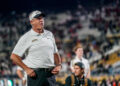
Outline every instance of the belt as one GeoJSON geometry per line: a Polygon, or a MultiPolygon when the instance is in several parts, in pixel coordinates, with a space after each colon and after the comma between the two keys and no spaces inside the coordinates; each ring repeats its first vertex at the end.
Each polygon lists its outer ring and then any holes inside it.
{"type": "Polygon", "coordinates": [[[41,71],[47,72],[51,72],[52,71],[54,67],[50,68],[32,68],[30,69],[41,71]]]}

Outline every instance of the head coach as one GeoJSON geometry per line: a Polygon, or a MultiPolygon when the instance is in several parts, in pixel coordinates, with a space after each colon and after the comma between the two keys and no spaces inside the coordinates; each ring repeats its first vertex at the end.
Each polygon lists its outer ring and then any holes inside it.
{"type": "Polygon", "coordinates": [[[16,63],[19,66],[24,69],[27,74],[27,86],[56,86],[55,74],[58,74],[61,68],[61,61],[60,57],[58,53],[58,49],[57,49],[54,37],[52,33],[52,32],[49,31],[44,29],[44,22],[45,14],[40,11],[37,10],[32,12],[29,15],[30,25],[31,23],[32,28],[27,32],[20,38],[12,52],[11,57],[10,57],[12,61],[16,63]],[[25,56],[25,62],[23,63],[21,59],[21,58],[24,54],[25,56]]]}

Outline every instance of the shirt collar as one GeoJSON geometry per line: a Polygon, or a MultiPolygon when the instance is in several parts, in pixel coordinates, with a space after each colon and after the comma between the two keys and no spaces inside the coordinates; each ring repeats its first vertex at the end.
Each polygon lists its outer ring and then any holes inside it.
{"type": "Polygon", "coordinates": [[[40,33],[42,34],[35,32],[32,28],[31,30],[31,34],[36,36],[43,35],[45,33],[45,29],[43,33],[40,33]]]}
{"type": "Polygon", "coordinates": [[[80,80],[79,77],[77,77],[75,78],[79,81],[83,80],[84,82],[85,76],[83,76],[80,80]]]}
{"type": "Polygon", "coordinates": [[[77,56],[75,58],[82,61],[83,60],[83,56],[80,60],[77,56]]]}

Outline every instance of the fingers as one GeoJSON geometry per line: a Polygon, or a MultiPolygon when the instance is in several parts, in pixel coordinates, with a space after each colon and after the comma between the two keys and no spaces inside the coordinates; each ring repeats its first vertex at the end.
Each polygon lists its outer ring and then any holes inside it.
{"type": "Polygon", "coordinates": [[[28,76],[33,77],[37,76],[36,75],[36,74],[33,69],[28,69],[27,72],[28,76]]]}
{"type": "Polygon", "coordinates": [[[30,74],[30,77],[35,77],[36,75],[34,71],[30,74]]]}
{"type": "Polygon", "coordinates": [[[54,74],[58,74],[60,72],[58,71],[53,71],[50,73],[54,74]]]}
{"type": "Polygon", "coordinates": [[[54,68],[53,71],[60,71],[61,67],[58,67],[58,66],[54,68]]]}
{"type": "Polygon", "coordinates": [[[52,72],[50,73],[54,74],[58,74],[60,70],[56,67],[52,70],[52,72]]]}

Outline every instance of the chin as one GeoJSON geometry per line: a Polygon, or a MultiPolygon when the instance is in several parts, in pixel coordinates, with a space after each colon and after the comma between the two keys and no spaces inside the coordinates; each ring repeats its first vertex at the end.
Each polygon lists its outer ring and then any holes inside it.
{"type": "Polygon", "coordinates": [[[78,76],[78,74],[75,74],[75,76],[78,76]]]}
{"type": "Polygon", "coordinates": [[[75,74],[76,77],[80,76],[76,74],[75,74]]]}

